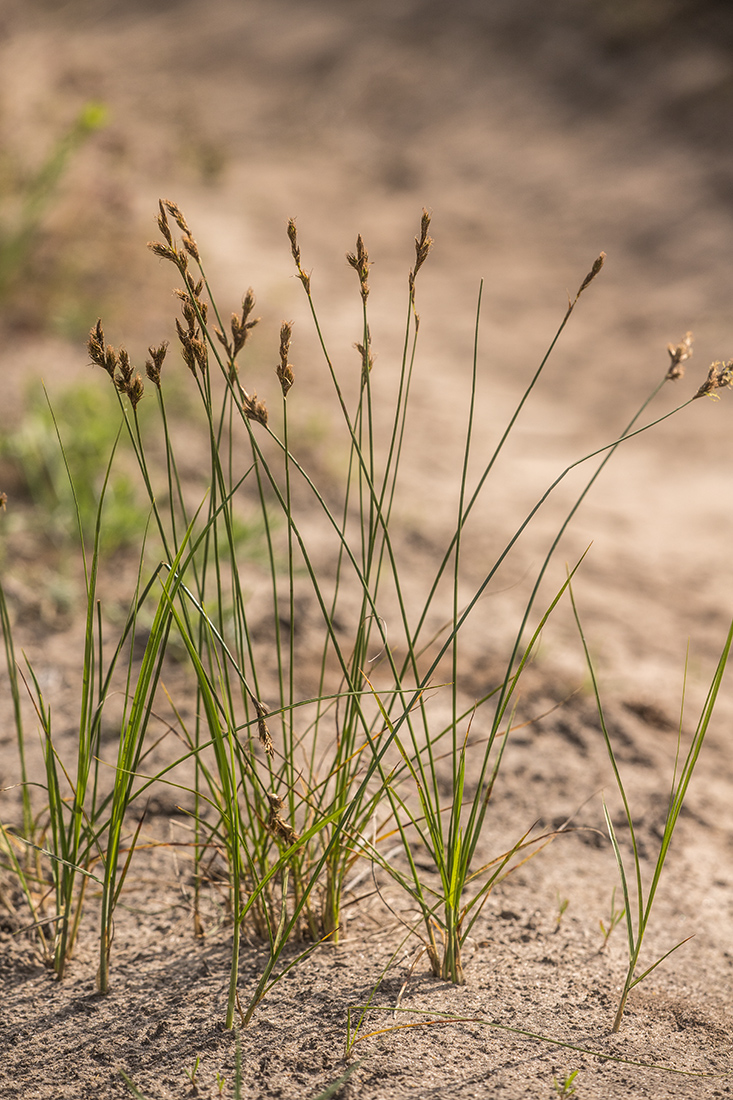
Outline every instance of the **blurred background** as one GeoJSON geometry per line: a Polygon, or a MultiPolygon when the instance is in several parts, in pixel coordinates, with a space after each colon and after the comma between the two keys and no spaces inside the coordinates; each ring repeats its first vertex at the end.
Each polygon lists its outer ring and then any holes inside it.
{"type": "MultiPolygon", "coordinates": [[[[52,394],[88,392],[92,408],[105,385],[87,363],[85,336],[100,315],[109,341],[127,346],[136,361],[173,330],[172,270],[147,252],[161,195],[179,202],[196,236],[225,315],[254,287],[263,321],[250,361],[253,389],[274,396],[278,324],[286,317],[296,321],[292,353],[304,404],[317,410],[325,381],[285,232],[288,217],[296,216],[304,262],[339,369],[356,371],[361,312],[356,278],[343,257],[361,232],[373,260],[370,322],[383,378],[399,359],[406,306],[406,281],[422,206],[433,214],[434,253],[420,275],[421,352],[413,423],[419,428],[407,465],[415,495],[403,518],[417,530],[440,527],[442,509],[451,509],[466,415],[477,293],[484,278],[480,365],[480,424],[494,441],[549,344],[571,297],[601,250],[608,256],[604,270],[582,299],[514,436],[492,496],[473,534],[476,571],[566,463],[614,438],[668,368],[667,344],[695,332],[695,356],[684,381],[666,386],[655,407],[660,414],[694,393],[712,361],[733,356],[733,10],[725,0],[254,0],[66,0],[3,0],[0,10],[0,434],[0,486],[21,505],[29,490],[22,455],[38,448],[18,435],[44,380],[52,394]]],[[[583,509],[565,553],[571,559],[595,542],[583,570],[582,595],[609,674],[662,684],[672,653],[677,686],[688,635],[705,654],[717,651],[731,606],[728,564],[733,526],[730,479],[732,394],[701,401],[620,452],[583,509]]],[[[521,553],[507,589],[531,567],[556,522],[552,512],[521,553]]],[[[16,511],[14,544],[16,571],[30,568],[34,542],[21,540],[16,511]]]]}

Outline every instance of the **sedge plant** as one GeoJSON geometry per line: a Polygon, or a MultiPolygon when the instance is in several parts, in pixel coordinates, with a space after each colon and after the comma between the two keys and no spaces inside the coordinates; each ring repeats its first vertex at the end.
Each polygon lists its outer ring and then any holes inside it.
{"type": "MultiPolygon", "coordinates": [[[[146,580],[148,532],[141,532],[138,580],[117,644],[105,642],[97,595],[105,489],[97,509],[87,583],[87,612],[78,757],[74,773],[59,758],[41,688],[34,689],[45,745],[50,821],[48,852],[56,878],[56,969],[61,976],[81,918],[84,884],[95,877],[102,886],[98,988],[109,988],[113,917],[140,831],[127,829],[128,810],[158,781],[189,791],[194,879],[193,932],[206,932],[200,902],[214,854],[226,861],[232,948],[225,1025],[232,1027],[237,1010],[246,1025],[265,994],[316,945],[341,935],[344,895],[360,859],[379,867],[404,889],[414,906],[433,972],[455,982],[463,981],[462,949],[494,883],[552,838],[524,836],[477,868],[477,851],[515,717],[519,681],[546,622],[571,582],[567,578],[538,617],[534,609],[546,570],[564,531],[606,462],[622,442],[657,422],[636,426],[647,401],[619,437],[566,467],[546,490],[466,601],[461,598],[463,535],[490,473],[580,298],[602,269],[602,254],[585,277],[499,441],[481,462],[481,475],[471,483],[479,369],[479,298],[468,416],[453,533],[418,606],[409,596],[394,530],[419,330],[415,282],[431,251],[430,216],[423,212],[408,281],[404,338],[389,409],[374,384],[375,354],[369,318],[370,260],[362,237],[346,259],[356,275],[362,313],[351,377],[336,369],[317,311],[294,220],[288,224],[289,245],[336,401],[343,474],[341,484],[319,484],[294,442],[293,401],[298,401],[298,368],[290,362],[294,324],[282,322],[275,368],[279,408],[274,414],[252,388],[247,357],[257,318],[251,289],[226,324],[210,286],[199,247],[178,204],[160,201],[153,253],[178,272],[176,338],[189,383],[200,405],[206,437],[198,462],[206,492],[185,473],[168,407],[167,342],[151,346],[144,370],[135,368],[126,350],[107,343],[101,319],[88,337],[90,359],[109,376],[147,502],[149,531],[161,558],[146,580]],[[549,547],[521,618],[503,675],[470,705],[460,696],[461,631],[512,549],[546,499],[572,469],[597,455],[600,461],[549,547]],[[183,752],[163,769],[147,776],[144,763],[167,651],[174,637],[187,656],[194,685],[193,719],[176,718],[183,752]],[[101,720],[120,675],[124,707],[111,783],[99,780],[101,720]],[[268,958],[245,1010],[238,999],[240,943],[244,929],[268,943],[268,958]],[[321,640],[313,674],[301,672],[301,636],[309,618],[317,621],[321,640]],[[265,560],[255,562],[238,537],[243,513],[257,516],[265,560]],[[145,613],[144,656],[120,674],[125,642],[133,639],[145,613]],[[451,720],[436,723],[429,696],[445,673],[451,720]],[[413,854],[417,842],[437,867],[437,879],[427,880],[413,854]],[[445,607],[448,626],[431,639],[427,624],[445,607]],[[306,942],[298,956],[281,962],[285,945],[297,938],[306,942]],[[158,419],[140,416],[140,402],[153,393],[158,419]],[[253,612],[249,591],[265,592],[266,612],[253,612]],[[478,762],[471,761],[477,725],[482,724],[478,762]],[[175,769],[185,767],[194,774],[181,783],[175,769]],[[315,524],[320,527],[317,546],[309,538],[315,524]],[[447,794],[441,758],[448,759],[447,794]]],[[[731,368],[716,364],[697,396],[728,384],[731,368]]],[[[691,350],[685,341],[672,354],[671,379],[691,350]]]]}
{"type": "MultiPolygon", "coordinates": [[[[440,565],[412,635],[406,626],[408,655],[395,682],[403,686],[410,671],[417,683],[406,708],[396,711],[405,694],[394,693],[387,706],[374,691],[384,723],[370,769],[378,770],[392,811],[390,830],[400,833],[409,867],[408,875],[389,864],[386,868],[410,894],[422,915],[425,944],[434,974],[462,983],[461,950],[494,883],[508,871],[515,854],[533,845],[525,834],[515,846],[480,869],[471,866],[483,829],[488,805],[508,739],[506,733],[512,717],[511,703],[522,671],[551,612],[565,589],[561,587],[527,644],[524,635],[541,581],[556,547],[578,507],[620,442],[653,425],[635,428],[638,418],[665,382],[681,376],[681,365],[691,352],[691,334],[677,347],[670,347],[671,366],[616,441],[571,464],[557,478],[528,515],[465,608],[458,608],[458,563],[462,529],[511,430],[580,297],[599,272],[604,258],[602,254],[571,301],[556,335],[472,492],[466,482],[475,400],[478,324],[477,320],[473,379],[456,529],[440,565]],[[456,686],[459,665],[458,643],[461,627],[514,544],[554,488],[576,466],[599,454],[602,458],[549,547],[522,617],[503,681],[476,704],[493,701],[494,715],[481,759],[480,778],[472,800],[464,801],[468,725],[461,740],[460,724],[472,722],[476,707],[459,714],[456,686]],[[417,671],[418,639],[442,575],[453,559],[453,614],[448,636],[426,673],[417,671]],[[445,653],[452,655],[453,722],[435,734],[430,732],[422,696],[445,653]],[[425,878],[412,857],[410,839],[416,835],[436,865],[440,880],[440,889],[426,888],[425,878]],[[435,747],[442,738],[449,739],[447,754],[452,762],[452,785],[447,799],[443,797],[436,767],[435,747]],[[418,799],[417,811],[400,795],[396,784],[408,775],[418,799]],[[381,760],[388,744],[395,745],[401,759],[397,766],[386,770],[381,760]],[[419,711],[423,724],[423,742],[418,740],[410,711],[419,711]]],[[[712,370],[708,381],[695,396],[701,396],[715,380],[726,376],[712,370]]],[[[310,297],[310,288],[296,255],[296,263],[310,297]]],[[[411,301],[414,306],[414,279],[410,280],[411,301]]],[[[384,538],[388,554],[391,549],[387,530],[384,538]]],[[[536,838],[538,844],[545,844],[551,837],[536,838]]]]}

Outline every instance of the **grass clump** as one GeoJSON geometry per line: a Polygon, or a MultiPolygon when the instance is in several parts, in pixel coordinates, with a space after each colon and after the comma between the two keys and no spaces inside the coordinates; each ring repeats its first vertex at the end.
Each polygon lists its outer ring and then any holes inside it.
{"type": "Polygon", "coordinates": [[[605,945],[615,925],[625,919],[628,948],[628,966],[612,1030],[619,1031],[630,992],[691,937],[685,937],[638,974],[643,942],[675,829],[712,717],[733,643],[733,622],[730,627],[698,722],[685,755],[682,755],[682,720],[680,730],[672,780],[659,848],[648,887],[644,889],[642,863],[632,813],[608,729],[601,700],[600,689],[574,599],[573,607],[595,695],[601,728],[618,790],[621,797],[631,850],[632,875],[628,875],[619,840],[608,809],[604,800],[603,811],[619,873],[625,905],[621,911],[616,911],[612,902],[612,914],[608,930],[601,924],[605,945]],[[636,894],[634,906],[632,891],[636,894]]]}
{"type": "MultiPolygon", "coordinates": [[[[279,406],[275,415],[250,382],[245,356],[258,321],[252,289],[226,323],[209,284],[201,252],[181,208],[166,199],[157,210],[159,237],[149,248],[178,272],[176,341],[206,429],[200,471],[208,490],[197,495],[185,475],[168,405],[169,345],[151,345],[144,367],[135,366],[125,348],[108,344],[101,319],[89,335],[89,355],[111,381],[120,430],[138,471],[147,516],[140,522],[137,580],[123,626],[110,649],[97,597],[106,519],[118,458],[113,441],[93,510],[84,501],[70,448],[60,448],[84,563],[87,607],[77,761],[61,761],[44,693],[31,668],[27,674],[43,737],[48,805],[42,827],[23,784],[23,826],[4,827],[6,861],[19,880],[57,975],[63,974],[79,928],[88,882],[101,887],[98,987],[104,993],[110,985],[114,915],[143,825],[129,826],[132,805],[142,806],[155,783],[185,791],[190,815],[194,934],[205,933],[201,902],[213,855],[224,860],[232,950],[225,1025],[246,1024],[269,989],[321,942],[339,940],[346,891],[375,868],[403,890],[417,915],[408,932],[422,941],[433,975],[461,984],[465,943],[494,885],[557,835],[526,832],[477,867],[492,798],[515,721],[518,685],[548,619],[570,585],[572,573],[538,612],[535,608],[550,561],[577,508],[618,446],[673,413],[638,427],[643,411],[662,386],[680,376],[692,339],[670,348],[671,366],[621,434],[561,471],[466,598],[462,560],[465,529],[490,474],[574,309],[603,267],[602,253],[583,280],[496,446],[476,457],[480,297],[478,305],[468,415],[452,533],[418,600],[410,596],[394,521],[418,342],[417,278],[432,249],[429,214],[423,211],[407,286],[404,337],[390,409],[377,396],[369,306],[371,260],[361,235],[347,259],[356,276],[362,314],[352,381],[339,375],[324,336],[293,220],[287,225],[290,247],[336,401],[345,455],[341,484],[320,485],[291,444],[300,383],[292,322],[283,321],[273,362],[279,406]],[[466,702],[460,691],[463,628],[529,522],[571,470],[595,457],[599,461],[549,544],[501,671],[480,697],[466,702]],[[188,717],[173,703],[181,749],[164,768],[145,772],[167,653],[174,638],[189,662],[196,696],[188,717]],[[244,930],[268,943],[268,958],[245,1008],[239,1002],[239,954],[244,930]],[[110,780],[100,772],[102,722],[115,689],[123,701],[110,780]],[[262,535],[258,561],[238,535],[255,510],[262,535]],[[449,699],[446,718],[432,698],[442,680],[449,699]],[[299,954],[285,958],[283,948],[300,940],[299,954]],[[483,737],[472,740],[472,727],[480,721],[483,737]],[[447,624],[431,637],[435,616],[447,624]],[[158,411],[143,417],[144,400],[158,411]],[[424,856],[437,870],[426,875],[424,856]]],[[[693,400],[731,383],[731,365],[715,364],[693,400]]],[[[14,701],[19,691],[9,617],[3,602],[1,609],[14,701]]],[[[686,765],[675,797],[684,798],[692,768],[686,765]]],[[[23,730],[19,705],[15,716],[23,772],[23,730]]]]}

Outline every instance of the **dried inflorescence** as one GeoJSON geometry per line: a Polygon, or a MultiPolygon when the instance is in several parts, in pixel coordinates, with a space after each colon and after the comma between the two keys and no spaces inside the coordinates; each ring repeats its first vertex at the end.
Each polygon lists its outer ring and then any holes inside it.
{"type": "Polygon", "coordinates": [[[168,342],[165,341],[156,347],[151,346],[148,350],[150,358],[146,362],[146,373],[151,382],[159,389],[161,385],[161,368],[167,352],[168,342]]]}
{"type": "Polygon", "coordinates": [[[259,323],[260,318],[249,319],[255,303],[255,297],[251,286],[243,298],[241,318],[233,314],[231,320],[231,327],[233,342],[233,355],[236,356],[245,344],[249,331],[259,323]]]}
{"type": "Polygon", "coordinates": [[[282,322],[280,333],[280,362],[276,370],[276,373],[281,385],[283,396],[287,395],[294,382],[294,375],[292,366],[288,361],[289,352],[292,335],[292,322],[282,322]]]}
{"type": "Polygon", "coordinates": [[[184,361],[193,375],[197,376],[198,371],[205,373],[208,368],[208,353],[205,341],[201,340],[201,331],[198,321],[201,316],[205,323],[206,315],[205,303],[201,302],[199,297],[202,287],[202,283],[198,282],[189,287],[190,296],[183,291],[176,291],[181,300],[181,312],[186,323],[185,328],[176,318],[176,328],[181,346],[181,353],[184,361]]]}
{"type": "Polygon", "coordinates": [[[300,279],[307,294],[310,296],[311,289],[310,280],[310,274],[304,271],[301,264],[301,254],[297,239],[297,232],[295,223],[295,219],[291,218],[288,223],[288,235],[291,245],[291,252],[296,265],[298,278],[300,279]]]}
{"type": "Polygon", "coordinates": [[[136,409],[144,393],[144,385],[141,375],[135,371],[131,364],[127,351],[122,347],[117,351],[105,341],[101,318],[90,332],[87,346],[92,362],[102,367],[109,375],[118,391],[130,400],[133,410],[136,409]]]}
{"type": "Polygon", "coordinates": [[[427,210],[423,208],[421,220],[421,229],[420,236],[415,238],[416,260],[414,268],[410,270],[409,278],[410,298],[414,302],[415,279],[419,270],[427,258],[433,244],[433,240],[428,233],[431,221],[431,217],[427,210]]]}
{"type": "Polygon", "coordinates": [[[94,329],[91,330],[88,340],[88,351],[93,362],[100,366],[109,374],[110,378],[114,381],[118,363],[117,355],[112,345],[106,345],[101,319],[99,319],[94,329]]]}
{"type": "Polygon", "coordinates": [[[179,264],[182,255],[175,245],[169,226],[167,214],[172,215],[183,235],[183,245],[186,252],[196,261],[201,262],[197,244],[192,236],[185,218],[178,205],[170,200],[159,200],[159,214],[156,222],[167,244],[152,242],[148,245],[155,254],[179,264]]]}
{"type": "Polygon", "coordinates": [[[710,395],[715,397],[719,396],[714,392],[719,389],[733,386],[733,359],[724,363],[717,360],[710,366],[707,379],[702,385],[694,396],[693,400],[701,397],[710,395]]]}
{"type": "Polygon", "coordinates": [[[576,304],[580,296],[590,284],[594,280],[601,270],[605,261],[606,253],[602,251],[594,262],[590,271],[586,276],[580,286],[577,292],[574,300],[571,304],[571,308],[576,304]]]}
{"type": "MultiPolygon", "coordinates": [[[[176,327],[184,361],[194,376],[204,375],[208,370],[208,344],[212,337],[207,326],[208,305],[202,298],[205,283],[199,250],[184,215],[178,206],[170,200],[160,200],[157,221],[164,242],[150,242],[148,247],[157,255],[175,264],[183,278],[185,288],[174,291],[182,302],[183,325],[177,318],[176,327]],[[182,234],[183,249],[178,248],[171,231],[169,215],[174,219],[182,234]],[[189,256],[198,264],[202,277],[195,281],[188,268],[189,256]]],[[[230,322],[231,340],[217,326],[213,333],[226,351],[228,362],[226,369],[230,383],[236,384],[245,416],[266,426],[268,421],[266,405],[257,399],[256,394],[249,395],[239,384],[236,357],[245,345],[250,330],[259,322],[259,318],[250,318],[255,302],[254,293],[250,287],[243,299],[241,315],[233,313],[230,322]]],[[[153,358],[151,380],[159,385],[159,374],[155,376],[156,364],[153,358]]]]}
{"type": "Polygon", "coordinates": [[[249,395],[243,391],[242,398],[243,409],[247,419],[256,421],[266,428],[268,422],[268,415],[266,405],[257,399],[256,392],[249,395]]]}
{"type": "Polygon", "coordinates": [[[361,234],[357,236],[356,253],[347,253],[347,261],[357,272],[359,278],[361,295],[365,304],[370,290],[368,283],[369,269],[371,265],[368,258],[368,254],[361,234]]]}
{"type": "Polygon", "coordinates": [[[295,843],[299,838],[297,832],[282,818],[281,813],[283,806],[283,800],[273,794],[268,794],[268,799],[270,806],[270,811],[267,823],[267,829],[275,836],[284,842],[288,847],[295,843]]]}
{"type": "Polygon", "coordinates": [[[271,758],[274,756],[274,745],[266,721],[266,717],[269,712],[268,708],[264,703],[259,700],[254,700],[254,705],[256,709],[258,717],[258,734],[259,740],[265,751],[271,758]]]}
{"type": "Polygon", "coordinates": [[[259,323],[260,317],[249,319],[255,304],[255,297],[251,286],[243,298],[241,316],[236,313],[232,313],[230,323],[231,341],[217,326],[214,330],[215,335],[226,351],[229,362],[229,380],[233,382],[238,372],[236,357],[245,346],[250,330],[259,323]]]}
{"type": "Polygon", "coordinates": [[[692,356],[693,352],[692,346],[693,338],[692,332],[688,331],[682,340],[678,345],[669,344],[667,349],[670,356],[671,362],[666,375],[666,380],[677,380],[683,377],[685,368],[682,364],[692,356]]]}
{"type": "Polygon", "coordinates": [[[6,510],[8,498],[6,492],[0,492],[0,511],[5,512],[6,510]]]}

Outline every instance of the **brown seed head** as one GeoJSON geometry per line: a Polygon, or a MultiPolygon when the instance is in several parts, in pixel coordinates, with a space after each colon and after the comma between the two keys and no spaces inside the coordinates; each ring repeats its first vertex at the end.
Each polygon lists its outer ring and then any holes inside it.
{"type": "Polygon", "coordinates": [[[285,397],[294,383],[294,374],[292,369],[292,365],[288,363],[288,358],[292,334],[292,322],[282,322],[280,333],[280,363],[276,370],[277,376],[281,385],[283,396],[285,397]]]}
{"type": "Polygon", "coordinates": [[[684,373],[683,363],[692,356],[693,352],[692,346],[693,336],[692,332],[688,331],[685,335],[680,344],[676,345],[669,344],[667,349],[670,356],[671,362],[666,375],[666,380],[677,380],[683,377],[684,373]]]}
{"type": "Polygon", "coordinates": [[[147,359],[145,365],[146,375],[151,382],[159,389],[161,388],[161,375],[160,371],[150,359],[147,359]]]}
{"type": "Polygon", "coordinates": [[[6,493],[4,491],[0,493],[0,511],[4,512],[6,511],[7,503],[8,498],[6,493]]]}
{"type": "Polygon", "coordinates": [[[190,237],[190,230],[183,214],[177,204],[170,200],[163,200],[163,205],[168,212],[174,218],[182,232],[190,237]]]}
{"type": "Polygon", "coordinates": [[[241,318],[236,314],[232,314],[230,325],[232,336],[232,356],[235,357],[244,346],[250,330],[259,323],[260,318],[255,318],[250,321],[249,317],[255,305],[255,297],[251,286],[242,301],[242,309],[241,318]]]}
{"type": "Polygon", "coordinates": [[[170,246],[174,245],[168,222],[166,211],[161,200],[159,200],[159,214],[157,218],[157,224],[162,235],[170,246]]]}
{"type": "Polygon", "coordinates": [[[225,349],[228,357],[231,357],[232,351],[229,341],[223,332],[216,325],[213,330],[215,336],[225,349]]]}
{"type": "Polygon", "coordinates": [[[270,812],[268,817],[267,826],[268,830],[275,836],[282,841],[289,847],[299,839],[298,835],[292,827],[282,818],[281,813],[283,806],[283,801],[275,795],[268,794],[268,800],[270,804],[270,812]]]}
{"type": "Polygon", "coordinates": [[[191,338],[190,345],[200,370],[205,373],[208,368],[208,354],[206,346],[199,338],[191,338]]]}
{"type": "Polygon", "coordinates": [[[260,422],[263,426],[267,426],[268,420],[268,416],[266,407],[264,403],[257,400],[257,396],[255,392],[251,396],[245,394],[243,400],[243,406],[245,415],[248,419],[260,422]]]}
{"type": "Polygon", "coordinates": [[[160,389],[161,368],[167,352],[169,342],[165,341],[156,347],[152,346],[148,349],[150,358],[146,362],[146,373],[148,378],[160,389]]]}
{"type": "Polygon", "coordinates": [[[148,351],[156,367],[160,370],[167,353],[168,345],[169,347],[168,341],[164,341],[159,345],[149,347],[148,351]]]}
{"type": "Polygon", "coordinates": [[[258,716],[258,734],[260,742],[268,755],[272,758],[274,755],[274,745],[265,719],[269,712],[267,706],[259,700],[255,700],[255,706],[258,716]]]}
{"type": "Polygon", "coordinates": [[[575,298],[576,303],[582,293],[600,272],[606,257],[606,252],[601,252],[595,261],[590,271],[586,276],[579,288],[575,298]]]}
{"type": "Polygon", "coordinates": [[[715,391],[722,388],[733,386],[733,359],[725,363],[717,361],[710,366],[707,379],[702,385],[694,396],[693,400],[705,396],[710,395],[717,398],[718,396],[715,391]]]}
{"type": "Polygon", "coordinates": [[[134,371],[130,361],[129,355],[124,347],[120,347],[119,352],[119,377],[118,386],[124,393],[132,379],[134,371]],[[122,384],[120,387],[120,381],[122,384]]]}
{"type": "Polygon", "coordinates": [[[420,268],[427,258],[433,244],[433,239],[427,234],[430,226],[431,217],[427,210],[423,207],[421,222],[421,232],[419,238],[415,237],[416,259],[415,266],[411,273],[411,286],[414,286],[414,280],[420,268]]]}
{"type": "Polygon", "coordinates": [[[97,322],[95,327],[91,329],[88,339],[87,345],[90,357],[94,363],[104,367],[104,362],[105,340],[102,324],[100,317],[97,322]]]}
{"type": "Polygon", "coordinates": [[[283,396],[286,397],[294,383],[294,373],[291,364],[287,363],[278,365],[276,372],[281,385],[283,396]]]}
{"type": "Polygon", "coordinates": [[[189,235],[184,235],[183,242],[184,247],[197,263],[200,263],[200,255],[196,241],[189,235]]]}
{"type": "Polygon", "coordinates": [[[192,332],[185,330],[176,317],[176,327],[181,347],[181,353],[184,360],[190,371],[196,376],[196,358],[193,349],[192,344],[195,337],[192,332]]]}
{"type": "Polygon", "coordinates": [[[299,246],[297,240],[297,231],[294,218],[290,218],[288,224],[288,234],[291,244],[291,252],[296,265],[298,277],[301,281],[307,294],[310,296],[311,290],[310,273],[306,273],[301,266],[301,255],[299,246]]]}
{"type": "Polygon", "coordinates": [[[101,318],[90,332],[87,345],[92,362],[102,367],[109,375],[113,382],[118,363],[116,353],[112,345],[105,345],[101,318]]]}
{"type": "Polygon", "coordinates": [[[147,246],[153,253],[161,258],[168,260],[178,265],[179,255],[173,247],[156,241],[148,242],[147,246]]]}
{"type": "Polygon", "coordinates": [[[195,281],[189,272],[186,272],[185,279],[191,295],[198,303],[203,287],[203,279],[195,281]]]}
{"type": "MultiPolygon", "coordinates": [[[[242,301],[242,322],[243,324],[247,323],[256,301],[253,289],[249,287],[242,301]]],[[[259,320],[259,318],[251,323],[251,325],[256,324],[259,320]]]]}
{"type": "Polygon", "coordinates": [[[137,373],[127,386],[126,392],[132,406],[133,410],[135,410],[144,393],[144,383],[139,373],[137,373]]]}
{"type": "Polygon", "coordinates": [[[188,298],[184,298],[181,311],[186,322],[188,334],[193,336],[197,331],[197,316],[194,308],[188,298]]]}
{"type": "Polygon", "coordinates": [[[364,303],[369,295],[369,289],[368,280],[370,264],[367,251],[362,236],[359,234],[357,238],[356,253],[347,253],[347,261],[357,272],[359,278],[361,294],[364,303]]]}
{"type": "Polygon", "coordinates": [[[297,267],[300,268],[301,256],[300,249],[297,240],[297,230],[294,218],[290,218],[288,222],[288,228],[287,230],[291,245],[291,252],[297,267]]]}

